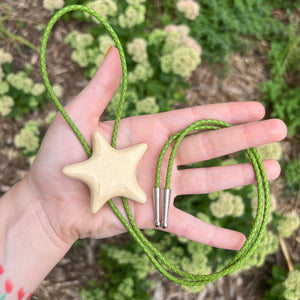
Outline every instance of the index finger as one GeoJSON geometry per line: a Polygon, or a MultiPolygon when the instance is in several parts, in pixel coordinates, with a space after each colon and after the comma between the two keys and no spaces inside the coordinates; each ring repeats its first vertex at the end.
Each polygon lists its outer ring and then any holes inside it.
{"type": "Polygon", "coordinates": [[[262,104],[253,100],[248,102],[232,102],[199,106],[187,108],[156,114],[155,118],[161,122],[164,127],[168,130],[170,135],[172,135],[181,130],[185,128],[192,123],[204,119],[215,119],[223,121],[228,123],[232,125],[245,123],[255,121],[261,120],[265,114],[265,110],[262,104]]]}

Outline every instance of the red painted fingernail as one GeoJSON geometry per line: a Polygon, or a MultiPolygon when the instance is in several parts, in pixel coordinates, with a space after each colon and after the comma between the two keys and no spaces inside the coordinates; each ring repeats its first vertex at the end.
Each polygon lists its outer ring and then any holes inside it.
{"type": "Polygon", "coordinates": [[[105,55],[105,59],[106,58],[110,51],[112,47],[111,45],[105,55]]]}
{"type": "Polygon", "coordinates": [[[0,275],[4,273],[4,269],[0,263],[0,275]]]}
{"type": "Polygon", "coordinates": [[[34,293],[30,293],[26,299],[27,300],[29,300],[33,294],[34,293]]]}

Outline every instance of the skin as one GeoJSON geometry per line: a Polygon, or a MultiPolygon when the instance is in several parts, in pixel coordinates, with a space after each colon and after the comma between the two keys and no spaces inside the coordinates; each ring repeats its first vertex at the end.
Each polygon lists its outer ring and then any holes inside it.
{"type": "MultiPolygon", "coordinates": [[[[264,116],[264,108],[258,103],[251,102],[247,103],[229,103],[197,107],[152,115],[134,117],[123,119],[120,125],[117,148],[121,149],[144,142],[148,144],[149,148],[140,162],[137,171],[138,182],[146,193],[148,200],[146,204],[129,202],[135,219],[139,228],[153,228],[153,214],[152,193],[156,162],[161,149],[168,137],[196,120],[207,118],[221,119],[232,124],[242,124],[232,128],[206,133],[184,140],[178,151],[175,166],[209,159],[251,147],[281,140],[286,136],[286,127],[281,120],[269,120],[257,122],[264,116]]],[[[124,232],[124,228],[107,204],[98,214],[91,216],[89,209],[89,192],[87,187],[80,182],[66,177],[61,171],[64,166],[87,159],[87,156],[66,122],[58,115],[47,133],[35,162],[28,176],[28,180],[40,198],[48,199],[42,205],[50,221],[56,220],[55,224],[51,224],[58,236],[64,240],[87,237],[104,238],[124,232]]],[[[99,122],[99,118],[108,104],[119,84],[122,72],[117,50],[112,48],[101,68],[87,87],[66,109],[91,146],[91,134],[98,129],[110,143],[114,122],[99,122]]],[[[174,167],[172,185],[172,203],[176,195],[195,193],[205,193],[252,183],[256,180],[249,164],[200,170],[189,170],[179,171],[174,167]],[[229,177],[230,181],[225,182],[229,177]]],[[[233,249],[239,249],[244,241],[244,235],[209,225],[177,209],[171,204],[168,231],[181,236],[218,247],[233,249]]],[[[280,169],[278,162],[270,160],[265,163],[269,180],[279,177],[280,169]]],[[[120,199],[115,202],[121,211],[120,199]]]]}
{"type": "MultiPolygon", "coordinates": [[[[251,147],[282,140],[287,132],[285,124],[278,119],[262,120],[265,113],[263,106],[257,102],[236,102],[201,106],[152,115],[131,117],[121,120],[119,131],[117,148],[121,149],[144,142],[148,144],[148,149],[140,161],[136,173],[138,182],[147,195],[147,200],[145,204],[129,201],[130,209],[139,228],[153,228],[154,218],[152,195],[154,184],[156,162],[161,149],[169,136],[200,119],[219,119],[236,126],[216,131],[211,131],[192,136],[184,139],[178,150],[173,170],[171,187],[172,195],[169,216],[169,226],[166,231],[198,242],[225,249],[240,249],[246,237],[241,233],[208,224],[174,207],[174,199],[177,195],[207,193],[254,183],[255,177],[251,164],[196,169],[178,170],[177,166],[209,159],[235,152],[251,147]]],[[[0,210],[5,207],[8,217],[1,220],[0,225],[13,224],[17,216],[21,221],[25,210],[29,214],[36,234],[31,234],[32,225],[25,222],[21,227],[26,229],[26,242],[33,250],[31,256],[37,267],[35,278],[16,279],[19,285],[34,289],[77,239],[86,237],[97,238],[111,237],[125,231],[123,226],[106,203],[97,214],[91,215],[90,210],[89,190],[86,185],[79,181],[68,177],[61,172],[64,166],[83,161],[88,158],[81,145],[63,118],[58,114],[47,132],[35,161],[27,176],[0,200],[0,210]],[[44,259],[41,250],[51,253],[51,258],[44,259]]],[[[99,130],[110,144],[114,122],[110,121],[99,122],[99,119],[119,85],[122,72],[118,50],[112,47],[95,76],[84,90],[71,102],[66,106],[66,110],[90,145],[92,133],[99,130]]],[[[280,167],[277,161],[267,159],[264,163],[269,181],[276,179],[280,173],[280,167]]],[[[7,269],[11,270],[11,278],[18,277],[12,265],[19,263],[9,260],[7,252],[0,247],[0,263],[5,260],[7,269]]],[[[120,199],[113,199],[121,212],[125,215],[120,199]]],[[[7,243],[6,235],[0,233],[0,244],[7,243]]],[[[18,249],[17,243],[9,242],[11,247],[18,249]]],[[[164,162],[162,174],[167,169],[164,162]]],[[[26,262],[22,268],[27,271],[26,262]]],[[[20,258],[25,250],[20,250],[20,258]]]]}

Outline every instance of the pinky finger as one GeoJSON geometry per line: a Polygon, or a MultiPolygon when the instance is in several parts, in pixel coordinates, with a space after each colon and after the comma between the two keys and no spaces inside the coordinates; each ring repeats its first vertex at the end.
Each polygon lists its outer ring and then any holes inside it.
{"type": "Polygon", "coordinates": [[[242,233],[228,229],[215,226],[207,223],[185,212],[174,207],[172,207],[169,214],[167,231],[174,234],[188,239],[197,242],[209,245],[214,247],[232,250],[239,250],[243,245],[246,239],[246,238],[242,233]]]}

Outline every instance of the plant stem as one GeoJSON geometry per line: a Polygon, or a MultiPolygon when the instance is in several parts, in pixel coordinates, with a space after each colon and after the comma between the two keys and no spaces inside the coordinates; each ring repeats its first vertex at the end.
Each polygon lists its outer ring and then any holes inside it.
{"type": "Polygon", "coordinates": [[[284,256],[287,263],[287,264],[289,271],[293,271],[294,269],[289,253],[285,242],[284,239],[280,236],[279,235],[279,240],[282,251],[284,256]]]}
{"type": "Polygon", "coordinates": [[[7,30],[6,29],[2,22],[0,22],[0,32],[4,33],[7,36],[13,40],[25,45],[26,46],[33,50],[39,54],[40,52],[39,48],[38,48],[27,40],[20,36],[12,33],[7,30]]]}

